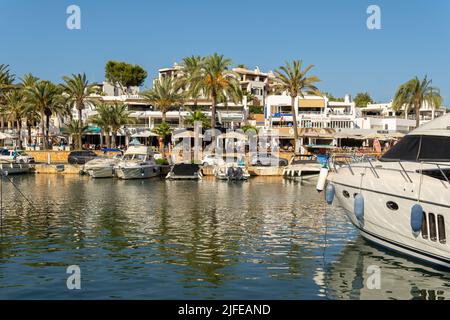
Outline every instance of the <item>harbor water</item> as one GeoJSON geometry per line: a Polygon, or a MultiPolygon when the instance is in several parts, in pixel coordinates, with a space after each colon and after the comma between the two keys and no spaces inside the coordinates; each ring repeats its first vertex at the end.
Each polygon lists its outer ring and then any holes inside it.
{"type": "Polygon", "coordinates": [[[211,177],[200,181],[167,181],[160,179],[125,181],[111,179],[95,180],[83,176],[30,175],[10,177],[17,188],[4,178],[2,190],[2,228],[0,238],[0,299],[450,299],[450,274],[429,267],[371,245],[361,238],[338,205],[328,206],[313,185],[303,185],[278,178],[255,178],[243,183],[217,181],[211,177]],[[66,283],[69,276],[67,267],[77,265],[81,272],[81,290],[69,290],[66,283]],[[379,281],[373,281],[371,270],[378,270],[379,281]]]}

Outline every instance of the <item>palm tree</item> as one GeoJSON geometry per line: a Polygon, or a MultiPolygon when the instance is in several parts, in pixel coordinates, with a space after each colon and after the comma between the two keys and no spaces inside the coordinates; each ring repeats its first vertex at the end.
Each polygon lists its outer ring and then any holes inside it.
{"type": "Polygon", "coordinates": [[[131,113],[127,111],[127,106],[123,104],[115,104],[110,107],[110,112],[111,122],[110,126],[111,126],[113,141],[113,146],[116,147],[116,139],[118,130],[125,125],[133,123],[135,119],[130,116],[131,113]]]}
{"type": "Polygon", "coordinates": [[[5,95],[5,102],[4,107],[1,108],[1,113],[6,116],[6,120],[11,123],[16,123],[16,129],[18,133],[19,137],[19,148],[22,148],[22,139],[21,135],[22,125],[22,121],[25,114],[26,102],[23,91],[19,90],[14,90],[5,95]]]}
{"type": "Polygon", "coordinates": [[[166,115],[169,110],[176,106],[182,105],[184,100],[183,96],[179,91],[179,85],[176,80],[170,77],[164,77],[164,78],[156,80],[152,89],[148,91],[142,93],[141,96],[145,99],[147,103],[151,104],[162,112],[162,122],[166,122],[166,115]]]}
{"type": "Polygon", "coordinates": [[[169,124],[165,122],[162,122],[160,125],[153,129],[153,132],[157,134],[158,135],[159,145],[160,152],[162,152],[164,158],[166,157],[165,150],[164,139],[172,133],[172,130],[169,124]]]}
{"type": "Polygon", "coordinates": [[[74,141],[79,141],[79,135],[81,135],[87,131],[88,127],[89,126],[85,125],[81,127],[79,125],[80,122],[76,120],[72,120],[72,121],[62,128],[62,132],[65,134],[69,135],[72,139],[72,143],[75,144],[75,148],[77,148],[77,142],[74,141]]]}
{"type": "Polygon", "coordinates": [[[48,81],[41,80],[41,81],[36,82],[34,86],[25,89],[25,94],[27,103],[34,106],[34,110],[39,113],[40,117],[41,134],[43,139],[43,148],[46,149],[48,148],[48,137],[46,134],[46,122],[48,126],[48,121],[45,121],[49,116],[49,110],[53,110],[59,103],[60,96],[59,95],[59,91],[56,85],[48,81]]]}
{"type": "Polygon", "coordinates": [[[97,103],[95,107],[97,114],[90,117],[89,121],[93,124],[100,128],[105,136],[107,148],[111,148],[111,141],[110,137],[112,122],[113,121],[112,108],[111,106],[104,103],[97,103]]]}
{"type": "MultiPolygon", "coordinates": [[[[65,76],[63,79],[65,83],[61,85],[64,92],[70,97],[69,101],[74,105],[78,112],[78,116],[79,128],[83,128],[82,112],[85,107],[87,103],[92,101],[91,94],[96,92],[95,86],[89,83],[85,74],[74,74],[70,77],[65,76]]],[[[77,135],[78,141],[78,145],[81,146],[82,142],[81,140],[82,134],[77,135]]]]}
{"type": "Polygon", "coordinates": [[[196,122],[201,122],[203,128],[209,128],[210,125],[208,117],[201,111],[200,110],[196,110],[194,111],[190,111],[188,116],[185,118],[185,122],[189,125],[192,126],[194,126],[196,122]]]}
{"type": "Polygon", "coordinates": [[[291,111],[293,118],[293,122],[295,151],[298,152],[298,126],[295,107],[295,99],[298,97],[304,97],[304,93],[309,94],[320,95],[320,90],[314,85],[321,80],[315,76],[307,76],[308,72],[315,66],[310,65],[302,70],[302,61],[294,60],[292,64],[286,63],[285,66],[281,66],[275,73],[277,82],[275,85],[275,91],[280,92],[287,92],[291,98],[291,111]]]}
{"type": "MultiPolygon", "coordinates": [[[[9,66],[10,65],[0,64],[0,106],[4,106],[5,104],[5,96],[10,90],[14,88],[14,87],[13,83],[15,79],[14,75],[10,73],[9,66]]],[[[1,126],[2,129],[4,126],[4,118],[2,115],[0,118],[1,126]]]]}
{"type": "Polygon", "coordinates": [[[415,110],[416,120],[416,127],[419,127],[420,123],[420,109],[425,102],[433,108],[438,107],[442,104],[442,98],[439,89],[431,86],[433,80],[428,80],[426,75],[422,81],[417,77],[414,78],[401,85],[398,89],[395,95],[392,107],[397,111],[404,107],[406,116],[407,116],[409,109],[412,108],[415,110]]]}
{"type": "Polygon", "coordinates": [[[212,113],[211,120],[211,128],[216,128],[216,108],[219,101],[225,102],[231,100],[236,103],[242,99],[242,91],[239,82],[239,76],[234,72],[228,69],[233,62],[229,59],[223,57],[225,56],[215,53],[215,54],[206,58],[203,64],[198,80],[205,96],[211,99],[212,108],[211,109],[212,113]]]}
{"type": "Polygon", "coordinates": [[[177,85],[179,88],[184,90],[186,97],[191,98],[194,102],[194,109],[196,108],[198,103],[198,99],[201,97],[202,91],[200,76],[205,58],[198,56],[193,56],[184,58],[181,67],[181,78],[177,79],[178,83],[177,85]]]}

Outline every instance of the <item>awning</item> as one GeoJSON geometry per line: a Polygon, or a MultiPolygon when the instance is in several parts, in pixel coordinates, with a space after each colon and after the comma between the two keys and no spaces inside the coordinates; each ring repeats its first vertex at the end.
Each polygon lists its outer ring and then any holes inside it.
{"type": "Polygon", "coordinates": [[[157,137],[158,135],[148,130],[144,131],[143,131],[135,133],[130,136],[133,138],[144,138],[153,137],[157,137]]]}

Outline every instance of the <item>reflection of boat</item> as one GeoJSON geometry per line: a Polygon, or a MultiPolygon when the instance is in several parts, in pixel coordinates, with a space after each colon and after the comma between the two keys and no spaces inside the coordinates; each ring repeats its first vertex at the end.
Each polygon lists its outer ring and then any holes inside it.
{"type": "Polygon", "coordinates": [[[335,188],[335,194],[340,203],[347,211],[349,217],[365,238],[396,251],[418,258],[427,262],[450,268],[450,251],[449,242],[446,237],[450,230],[450,115],[445,115],[412,132],[399,142],[378,161],[368,159],[360,163],[334,163],[334,173],[330,175],[331,186],[327,192],[335,188]]]}
{"type": "Polygon", "coordinates": [[[82,172],[87,174],[94,178],[111,178],[115,176],[115,167],[119,162],[123,158],[119,155],[112,158],[102,158],[94,159],[86,163],[82,168],[82,172]]]}
{"type": "Polygon", "coordinates": [[[197,180],[202,179],[202,175],[200,167],[198,164],[190,164],[180,163],[174,165],[171,170],[168,174],[166,178],[166,179],[173,180],[197,180]]]}
{"type": "Polygon", "coordinates": [[[247,180],[251,177],[246,167],[237,163],[228,163],[220,166],[216,166],[214,170],[214,175],[215,175],[217,179],[223,180],[236,181],[243,180],[247,180]]]}
{"type": "Polygon", "coordinates": [[[319,285],[326,287],[329,299],[373,300],[390,299],[425,299],[429,300],[450,299],[450,292],[448,288],[448,274],[422,265],[418,265],[402,256],[390,254],[375,246],[368,245],[363,239],[359,238],[354,244],[347,245],[337,258],[336,262],[332,263],[326,271],[323,282],[319,285]],[[380,278],[376,279],[376,274],[379,269],[380,278]]]}
{"type": "Polygon", "coordinates": [[[144,179],[158,176],[160,173],[160,167],[156,164],[154,159],[153,154],[149,147],[143,146],[130,146],[125,153],[121,161],[117,164],[115,169],[117,177],[124,180],[133,179],[144,179]]]}
{"type": "Polygon", "coordinates": [[[288,166],[285,167],[283,171],[283,178],[301,181],[313,180],[318,177],[323,166],[315,155],[309,155],[295,154],[291,159],[288,166]]]}
{"type": "Polygon", "coordinates": [[[33,166],[27,163],[9,162],[5,161],[0,163],[0,169],[3,175],[4,174],[9,175],[21,174],[30,173],[33,168],[33,166]]]}

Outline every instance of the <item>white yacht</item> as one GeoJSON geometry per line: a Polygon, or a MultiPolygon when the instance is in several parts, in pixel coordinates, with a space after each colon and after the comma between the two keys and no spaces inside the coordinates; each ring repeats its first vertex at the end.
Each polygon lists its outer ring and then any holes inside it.
{"type": "Polygon", "coordinates": [[[413,131],[399,142],[379,160],[368,160],[358,163],[340,162],[333,160],[331,167],[335,171],[328,176],[329,183],[326,189],[326,201],[331,204],[335,196],[338,200],[341,206],[345,208],[351,221],[366,239],[393,250],[450,269],[450,242],[446,238],[450,231],[450,115],[445,115],[413,131]]]}
{"type": "Polygon", "coordinates": [[[85,164],[80,172],[85,173],[94,178],[113,178],[115,175],[115,167],[122,159],[122,155],[118,155],[110,159],[106,157],[102,158],[97,158],[90,161],[85,164]]]}
{"type": "Polygon", "coordinates": [[[118,178],[126,180],[133,179],[144,179],[159,176],[160,174],[160,166],[156,165],[153,151],[151,151],[149,147],[143,146],[130,146],[125,153],[121,161],[116,165],[115,170],[116,174],[118,178]]]}
{"type": "Polygon", "coordinates": [[[283,176],[285,179],[294,180],[302,182],[307,181],[313,181],[318,178],[320,173],[323,166],[318,160],[316,156],[312,155],[307,155],[295,154],[291,159],[288,165],[283,170],[283,176]]]}

